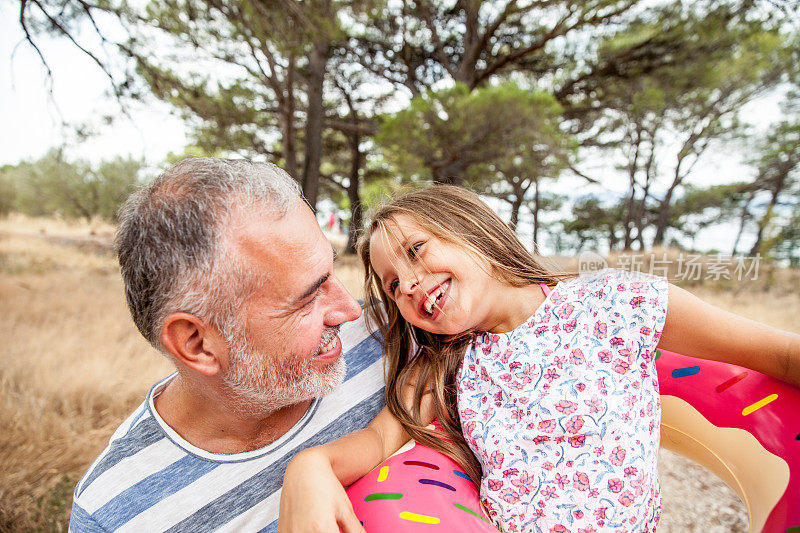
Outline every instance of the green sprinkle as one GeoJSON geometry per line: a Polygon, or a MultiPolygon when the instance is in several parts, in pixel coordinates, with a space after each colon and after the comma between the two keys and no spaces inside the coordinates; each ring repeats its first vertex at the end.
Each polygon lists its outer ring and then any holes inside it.
{"type": "Polygon", "coordinates": [[[467,507],[457,503],[454,503],[455,507],[472,515],[483,520],[488,523],[489,521],[484,517],[476,512],[472,510],[467,507]]]}
{"type": "Polygon", "coordinates": [[[800,533],[800,526],[795,526],[787,529],[786,528],[786,533],[800,533]]]}
{"type": "Polygon", "coordinates": [[[653,360],[658,360],[656,359],[660,358],[661,354],[660,350],[656,350],[656,352],[655,359],[653,360]]]}
{"type": "Polygon", "coordinates": [[[402,494],[398,493],[375,493],[369,495],[365,497],[365,501],[384,500],[396,500],[402,498],[402,494]]]}

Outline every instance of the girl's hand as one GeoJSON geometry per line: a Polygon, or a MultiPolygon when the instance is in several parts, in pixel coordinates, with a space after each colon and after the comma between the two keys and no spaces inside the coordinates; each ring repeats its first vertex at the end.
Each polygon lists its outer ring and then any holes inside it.
{"type": "Polygon", "coordinates": [[[342,486],[334,473],[329,460],[326,456],[312,448],[299,453],[289,464],[286,469],[280,502],[278,533],[338,533],[340,530],[345,533],[367,533],[355,515],[350,502],[342,486]]]}

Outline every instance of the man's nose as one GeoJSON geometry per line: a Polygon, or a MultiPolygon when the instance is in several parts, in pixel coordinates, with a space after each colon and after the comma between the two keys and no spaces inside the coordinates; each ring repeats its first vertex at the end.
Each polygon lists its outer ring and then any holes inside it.
{"type": "Polygon", "coordinates": [[[357,319],[361,315],[362,309],[358,303],[344,286],[338,278],[332,276],[332,282],[333,289],[330,293],[330,309],[326,316],[326,325],[335,326],[357,319]]]}

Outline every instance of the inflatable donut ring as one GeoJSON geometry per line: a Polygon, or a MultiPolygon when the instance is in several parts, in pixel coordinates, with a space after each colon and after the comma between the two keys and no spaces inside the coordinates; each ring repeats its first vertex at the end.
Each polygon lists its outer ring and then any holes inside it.
{"type": "MultiPolygon", "coordinates": [[[[662,404],[661,445],[701,464],[716,474],[737,492],[747,507],[751,533],[800,533],[800,390],[780,381],[751,370],[728,364],[688,357],[664,350],[656,350],[656,363],[662,404]]],[[[347,491],[355,511],[368,533],[395,533],[399,531],[434,531],[466,533],[496,531],[482,511],[477,490],[457,464],[446,456],[412,441],[366,476],[349,487],[347,491]]]]}
{"type": "Polygon", "coordinates": [[[664,350],[656,350],[656,363],[662,403],[661,445],[696,461],[715,473],[735,491],[747,507],[751,532],[800,533],[800,390],[786,383],[743,367],[685,356],[664,350]]]}

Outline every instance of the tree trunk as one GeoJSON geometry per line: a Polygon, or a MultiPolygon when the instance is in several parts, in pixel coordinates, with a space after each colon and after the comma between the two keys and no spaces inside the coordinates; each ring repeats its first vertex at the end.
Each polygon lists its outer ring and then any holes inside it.
{"type": "Polygon", "coordinates": [[[285,169],[294,179],[298,179],[296,136],[294,125],[295,102],[294,101],[294,75],[295,71],[294,56],[290,54],[287,70],[284,112],[282,117],[285,169]]]}
{"type": "Polygon", "coordinates": [[[539,221],[540,197],[539,180],[534,180],[534,191],[533,218],[533,251],[535,255],[539,253],[538,237],[539,231],[539,221]]]}
{"type": "Polygon", "coordinates": [[[744,232],[746,222],[749,217],[749,206],[753,199],[756,191],[754,190],[749,194],[747,199],[744,204],[740,216],[740,224],[738,232],[733,245],[731,255],[734,256],[737,254],[737,251],[740,240],[744,232]]]}
{"type": "Polygon", "coordinates": [[[360,170],[362,165],[363,155],[360,150],[360,136],[356,134],[350,135],[351,155],[351,167],[347,192],[350,205],[351,216],[348,228],[348,238],[345,253],[351,254],[356,252],[356,243],[358,236],[363,224],[363,207],[360,198],[359,190],[360,188],[360,170]]]}
{"type": "Polygon", "coordinates": [[[323,94],[323,86],[328,56],[329,41],[325,39],[320,39],[313,42],[309,58],[308,71],[308,107],[306,121],[306,149],[303,176],[303,192],[308,202],[312,208],[316,208],[318,196],[322,150],[322,138],[324,113],[323,94]]]}
{"type": "Polygon", "coordinates": [[[463,178],[462,174],[464,169],[465,163],[458,161],[431,168],[434,179],[436,183],[460,186],[463,184],[463,178]]]}
{"type": "Polygon", "coordinates": [[[777,178],[773,188],[771,198],[764,216],[759,220],[756,240],[750,251],[750,255],[753,256],[760,252],[763,242],[764,232],[768,225],[774,214],[774,209],[778,201],[780,195],[784,188],[786,177],[788,173],[782,173],[777,178]]]}

